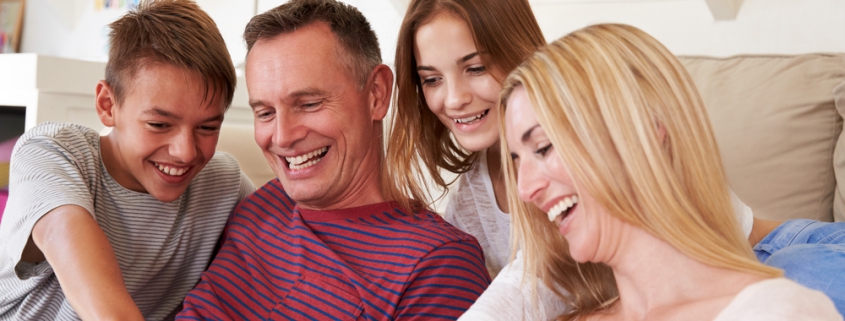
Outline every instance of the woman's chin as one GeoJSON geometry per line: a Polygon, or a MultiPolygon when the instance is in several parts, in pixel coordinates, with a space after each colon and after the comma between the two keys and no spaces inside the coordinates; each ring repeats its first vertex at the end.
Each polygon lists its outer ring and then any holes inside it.
{"type": "Polygon", "coordinates": [[[591,250],[590,247],[584,245],[586,244],[581,244],[577,241],[571,241],[567,238],[568,243],[569,247],[569,252],[574,261],[581,263],[592,262],[595,255],[595,251],[591,250]]]}

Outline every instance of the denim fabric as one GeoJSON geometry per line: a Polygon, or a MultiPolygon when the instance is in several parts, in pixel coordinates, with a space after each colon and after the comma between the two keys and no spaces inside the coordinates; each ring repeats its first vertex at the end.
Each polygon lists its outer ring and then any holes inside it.
{"type": "Polygon", "coordinates": [[[809,288],[821,291],[828,295],[833,301],[840,313],[845,315],[845,222],[829,223],[803,219],[785,221],[769,234],[753,248],[759,261],[770,266],[783,269],[786,277],[809,288]]]}

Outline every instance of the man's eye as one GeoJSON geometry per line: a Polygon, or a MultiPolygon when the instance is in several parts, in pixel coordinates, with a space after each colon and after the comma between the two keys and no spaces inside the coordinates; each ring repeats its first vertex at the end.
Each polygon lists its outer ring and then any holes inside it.
{"type": "Polygon", "coordinates": [[[322,101],[317,101],[319,102],[310,102],[301,104],[302,108],[306,108],[306,109],[318,107],[322,104],[322,101]]]}
{"type": "Polygon", "coordinates": [[[271,111],[260,111],[255,113],[255,117],[260,120],[264,120],[267,119],[272,116],[273,112],[271,111]]]}

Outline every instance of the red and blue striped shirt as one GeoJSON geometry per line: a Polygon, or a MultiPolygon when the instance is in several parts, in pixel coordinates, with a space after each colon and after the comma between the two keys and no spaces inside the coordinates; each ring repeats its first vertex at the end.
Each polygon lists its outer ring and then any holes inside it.
{"type": "Polygon", "coordinates": [[[402,211],[393,203],[382,203],[331,211],[316,211],[299,208],[286,194],[278,180],[273,180],[240,203],[233,213],[224,232],[221,248],[208,270],[202,274],[200,283],[187,296],[178,319],[185,320],[419,320],[456,319],[476,300],[490,282],[480,246],[473,237],[448,224],[436,214],[428,211],[413,215],[402,211]]]}

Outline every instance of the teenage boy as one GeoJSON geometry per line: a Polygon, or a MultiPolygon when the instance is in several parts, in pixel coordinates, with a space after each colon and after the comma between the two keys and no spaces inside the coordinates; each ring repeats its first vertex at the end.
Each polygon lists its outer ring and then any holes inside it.
{"type": "Polygon", "coordinates": [[[198,285],[186,298],[180,319],[189,320],[332,320],[409,320],[456,319],[479,296],[490,282],[478,241],[445,222],[439,215],[419,208],[414,214],[385,195],[398,195],[395,180],[383,175],[382,121],[389,107],[393,76],[389,68],[382,64],[377,39],[368,22],[356,8],[331,0],[293,0],[251,19],[244,34],[248,49],[246,76],[250,101],[255,117],[255,139],[278,178],[245,199],[234,211],[224,233],[221,249],[198,285]]]}
{"type": "Polygon", "coordinates": [[[226,46],[213,20],[192,1],[184,0],[145,1],[138,8],[111,24],[109,60],[106,67],[106,77],[96,85],[96,109],[103,124],[114,128],[109,135],[100,137],[95,130],[72,124],[44,123],[22,135],[13,152],[11,164],[10,200],[0,227],[0,320],[63,320],[86,319],[155,320],[172,319],[188,291],[195,286],[210,261],[216,243],[235,204],[255,189],[229,154],[214,153],[223,116],[232,100],[236,77],[226,46]]]}

